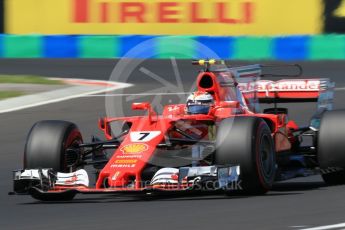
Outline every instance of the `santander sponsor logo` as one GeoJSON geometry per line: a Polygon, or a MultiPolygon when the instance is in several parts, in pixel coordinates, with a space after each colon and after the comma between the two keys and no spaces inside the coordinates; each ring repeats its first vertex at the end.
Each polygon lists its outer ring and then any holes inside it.
{"type": "Polygon", "coordinates": [[[251,84],[243,83],[239,83],[239,87],[241,91],[255,91],[262,92],[273,91],[271,92],[278,91],[311,91],[319,91],[320,89],[320,80],[304,80],[300,79],[302,80],[283,80],[277,81],[261,80],[257,82],[255,83],[257,84],[249,83],[251,84]]]}

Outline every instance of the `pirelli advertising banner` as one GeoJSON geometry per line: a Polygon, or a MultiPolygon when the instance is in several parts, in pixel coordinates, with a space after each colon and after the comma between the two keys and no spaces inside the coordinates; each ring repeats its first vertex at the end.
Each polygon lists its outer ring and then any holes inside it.
{"type": "Polygon", "coordinates": [[[176,35],[281,35],[304,34],[318,34],[322,32],[323,16],[323,7],[322,0],[194,0],[190,1],[184,0],[6,0],[5,5],[5,23],[6,33],[18,34],[123,34],[176,35]]]}

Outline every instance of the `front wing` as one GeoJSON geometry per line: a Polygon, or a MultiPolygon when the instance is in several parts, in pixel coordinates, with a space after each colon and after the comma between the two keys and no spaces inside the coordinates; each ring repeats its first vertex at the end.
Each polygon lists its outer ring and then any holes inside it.
{"type": "Polygon", "coordinates": [[[72,197],[76,194],[126,194],[130,195],[141,194],[164,193],[171,193],[195,191],[205,191],[228,190],[240,189],[240,186],[238,186],[240,173],[240,166],[212,166],[190,167],[182,167],[178,169],[178,174],[175,183],[173,182],[154,184],[152,182],[147,185],[143,184],[142,188],[126,187],[100,188],[93,188],[88,186],[89,181],[86,171],[82,169],[72,173],[57,173],[50,169],[30,169],[14,171],[13,187],[14,191],[9,194],[28,194],[39,200],[55,200],[55,198],[67,197],[72,197]]]}

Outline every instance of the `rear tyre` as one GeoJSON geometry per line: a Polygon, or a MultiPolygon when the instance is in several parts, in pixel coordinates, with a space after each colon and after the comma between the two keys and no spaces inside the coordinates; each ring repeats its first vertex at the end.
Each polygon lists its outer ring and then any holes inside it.
{"type": "MultiPolygon", "coordinates": [[[[226,165],[230,164],[235,165],[240,165],[240,183],[235,193],[258,195],[266,193],[271,188],[274,181],[276,168],[275,157],[274,144],[271,136],[271,132],[267,124],[263,119],[254,117],[237,117],[233,118],[229,118],[222,121],[217,130],[217,147],[215,157],[215,164],[222,165],[226,165]]],[[[233,194],[234,192],[230,191],[226,194],[233,194]]]]}
{"type": "MultiPolygon", "coordinates": [[[[80,132],[76,125],[70,122],[54,120],[49,120],[45,121],[39,121],[32,127],[28,135],[25,147],[24,156],[24,169],[51,168],[57,172],[64,172],[75,171],[77,164],[81,157],[81,153],[78,151],[71,151],[73,152],[66,151],[70,148],[76,147],[82,143],[82,137],[80,132]]],[[[72,200],[77,193],[72,192],[54,193],[41,194],[37,193],[36,189],[31,189],[30,194],[36,199],[44,201],[53,201],[72,200]]]]}
{"type": "Polygon", "coordinates": [[[322,178],[327,184],[332,185],[345,184],[345,121],[345,110],[337,110],[333,111],[328,111],[324,113],[321,119],[317,142],[317,149],[318,161],[322,170],[322,178]]]}
{"type": "Polygon", "coordinates": [[[336,185],[345,184],[345,170],[343,169],[336,169],[328,168],[327,170],[323,170],[323,171],[321,174],[322,177],[325,183],[329,185],[336,185]]]}

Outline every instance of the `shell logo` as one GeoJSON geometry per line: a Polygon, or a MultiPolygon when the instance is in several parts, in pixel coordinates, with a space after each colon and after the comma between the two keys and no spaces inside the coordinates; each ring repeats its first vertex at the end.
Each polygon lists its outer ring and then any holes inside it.
{"type": "Polygon", "coordinates": [[[141,153],[147,150],[148,150],[148,146],[146,144],[138,143],[131,143],[133,144],[128,144],[124,146],[120,149],[124,154],[136,154],[141,153]]]}

